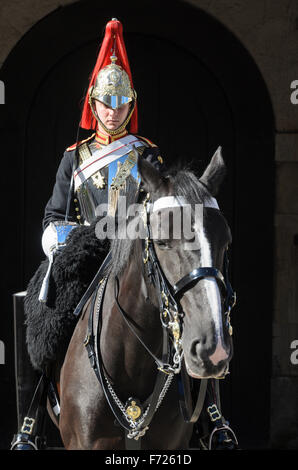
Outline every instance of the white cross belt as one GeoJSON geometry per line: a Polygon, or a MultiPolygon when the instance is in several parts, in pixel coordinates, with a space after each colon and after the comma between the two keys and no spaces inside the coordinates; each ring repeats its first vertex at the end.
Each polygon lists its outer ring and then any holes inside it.
{"type": "Polygon", "coordinates": [[[123,156],[127,154],[133,150],[133,146],[137,147],[144,146],[144,142],[139,140],[138,138],[132,135],[128,135],[124,137],[113,142],[105,147],[94,152],[91,157],[86,160],[75,170],[74,175],[74,183],[75,191],[92,175],[96,172],[105,167],[114,161],[123,156]]]}

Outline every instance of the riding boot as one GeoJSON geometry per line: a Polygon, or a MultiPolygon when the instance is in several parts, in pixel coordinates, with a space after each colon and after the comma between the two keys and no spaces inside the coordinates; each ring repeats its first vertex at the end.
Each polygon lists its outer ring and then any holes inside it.
{"type": "Polygon", "coordinates": [[[35,417],[28,415],[28,411],[40,379],[40,375],[33,368],[31,364],[26,345],[26,332],[24,312],[24,301],[25,293],[18,293],[13,295],[14,307],[14,342],[15,364],[16,394],[18,433],[13,438],[11,450],[34,450],[43,447],[44,439],[36,436],[36,429],[38,424],[38,433],[42,432],[44,411],[40,404],[37,408],[35,417]],[[32,433],[34,427],[34,437],[32,433]]]}

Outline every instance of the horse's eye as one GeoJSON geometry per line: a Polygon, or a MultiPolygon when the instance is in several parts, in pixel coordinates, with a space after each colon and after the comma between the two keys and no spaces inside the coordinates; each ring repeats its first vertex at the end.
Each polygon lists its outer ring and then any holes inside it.
{"type": "Polygon", "coordinates": [[[169,249],[169,247],[168,243],[164,240],[154,240],[154,242],[159,248],[164,249],[169,249]]]}

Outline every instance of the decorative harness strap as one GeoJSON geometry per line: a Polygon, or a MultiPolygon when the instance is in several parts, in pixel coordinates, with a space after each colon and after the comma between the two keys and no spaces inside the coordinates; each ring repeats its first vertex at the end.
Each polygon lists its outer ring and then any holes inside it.
{"type": "Polygon", "coordinates": [[[109,252],[103,262],[98,271],[91,282],[83,296],[79,302],[73,313],[75,317],[76,316],[79,316],[84,306],[88,300],[94,292],[98,285],[101,279],[103,278],[112,259],[111,252],[109,252]]]}
{"type": "MultiPolygon", "coordinates": [[[[151,238],[149,216],[149,210],[146,204],[149,199],[149,193],[144,202],[144,223],[147,237],[143,241],[144,263],[147,267],[148,275],[157,291],[163,335],[162,360],[158,359],[150,350],[136,332],[128,316],[121,306],[118,299],[119,289],[119,279],[115,277],[115,300],[120,313],[128,326],[154,360],[158,367],[157,376],[153,392],[142,406],[137,399],[130,398],[126,405],[122,404],[104,373],[99,344],[101,327],[102,301],[108,277],[104,277],[98,285],[94,294],[89,316],[87,334],[84,344],[88,352],[88,356],[92,367],[101,385],[108,403],[116,419],[126,432],[126,443],[130,439],[137,441],[145,434],[154,415],[161,403],[175,375],[180,373],[183,355],[181,340],[182,326],[179,319],[184,315],[179,310],[176,299],[185,288],[189,289],[194,282],[206,277],[213,277],[222,285],[226,292],[225,303],[228,312],[227,319],[230,334],[232,334],[229,318],[229,313],[235,302],[236,297],[228,280],[227,256],[225,253],[225,265],[224,269],[225,277],[216,268],[210,267],[197,268],[184,277],[173,286],[169,286],[158,261],[151,238]]],[[[203,407],[207,389],[207,379],[201,379],[200,389],[197,402],[191,416],[188,415],[186,408],[181,400],[181,408],[186,422],[195,423],[198,419],[203,407]]],[[[214,404],[209,406],[209,412],[212,420],[212,408],[214,404]]],[[[140,443],[137,444],[128,448],[140,448],[140,443]]],[[[92,285],[98,280],[98,274],[93,280],[92,285]]],[[[221,429],[226,425],[221,422],[221,429]]]]}
{"type": "Polygon", "coordinates": [[[93,299],[90,310],[87,334],[84,342],[91,365],[101,385],[107,401],[115,417],[121,426],[126,430],[126,434],[128,438],[137,440],[145,434],[156,410],[158,409],[171,382],[173,377],[158,372],[153,392],[143,405],[138,407],[140,412],[137,420],[131,408],[137,408],[138,400],[131,398],[126,406],[122,404],[113,389],[103,370],[103,363],[99,345],[102,315],[102,301],[108,277],[105,277],[100,284],[93,295],[93,299]]]}

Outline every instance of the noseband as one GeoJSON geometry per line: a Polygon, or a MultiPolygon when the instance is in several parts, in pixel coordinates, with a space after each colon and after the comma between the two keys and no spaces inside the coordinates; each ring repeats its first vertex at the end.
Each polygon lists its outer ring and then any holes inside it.
{"type": "Polygon", "coordinates": [[[227,249],[224,254],[224,260],[223,264],[224,272],[224,276],[216,267],[200,267],[193,270],[188,274],[183,277],[172,287],[172,291],[175,297],[181,295],[183,291],[190,289],[192,284],[195,282],[205,278],[214,278],[222,289],[224,293],[225,299],[224,301],[225,313],[227,317],[227,321],[226,321],[229,331],[230,335],[232,335],[232,327],[230,321],[230,312],[236,303],[236,293],[233,289],[230,283],[228,275],[228,269],[229,263],[227,249]]]}

